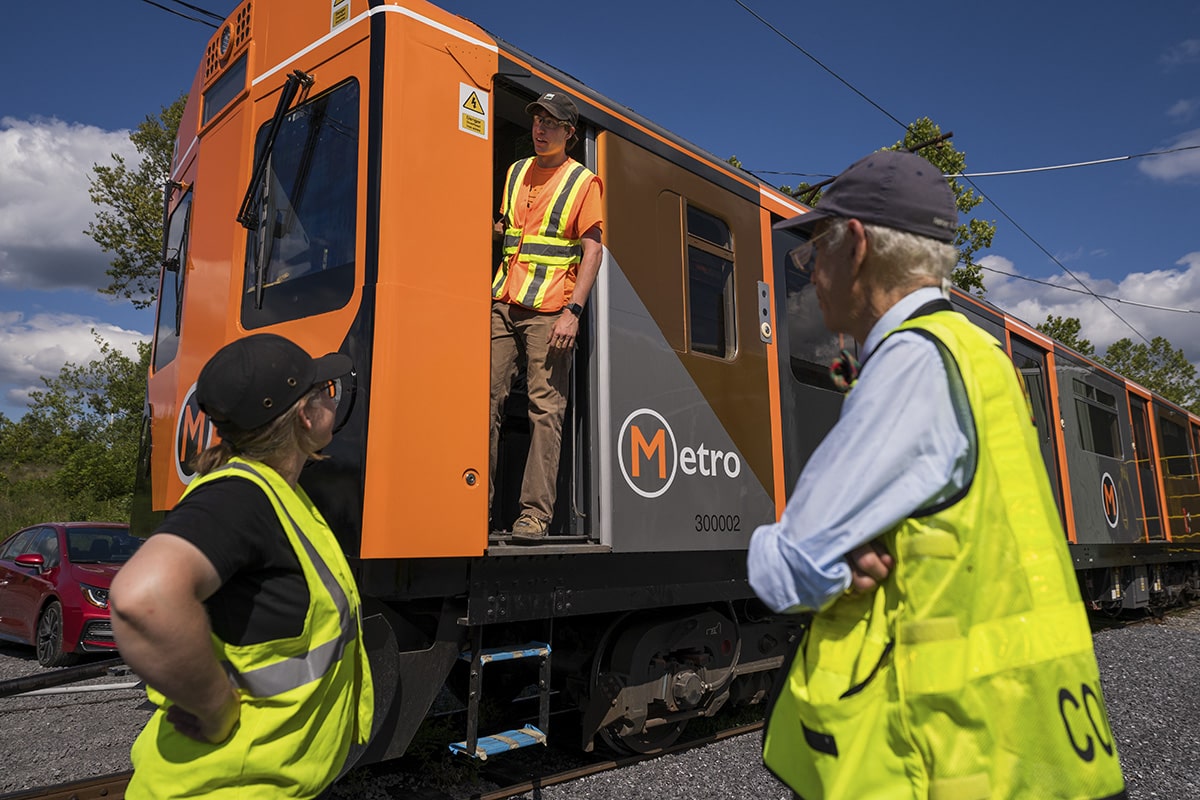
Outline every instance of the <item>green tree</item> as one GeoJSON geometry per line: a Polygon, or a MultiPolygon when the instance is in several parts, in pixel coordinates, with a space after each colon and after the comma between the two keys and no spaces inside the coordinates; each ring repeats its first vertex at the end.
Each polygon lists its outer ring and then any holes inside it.
{"type": "Polygon", "coordinates": [[[1082,354],[1090,357],[1095,355],[1095,349],[1091,342],[1081,336],[1081,323],[1078,318],[1047,315],[1046,321],[1036,326],[1038,330],[1082,354]]]}
{"type": "MultiPolygon", "coordinates": [[[[964,291],[983,297],[985,292],[981,269],[976,260],[978,252],[991,246],[996,228],[995,223],[969,217],[959,225],[954,243],[960,252],[960,261],[951,277],[954,284],[964,291]]],[[[908,126],[904,138],[887,149],[910,150],[928,142],[937,142],[919,149],[920,154],[946,175],[955,175],[964,172],[966,157],[947,140],[941,140],[942,132],[939,126],[927,117],[921,117],[908,126]]],[[[981,203],[983,198],[958,178],[950,178],[949,183],[956,196],[956,203],[960,214],[965,215],[981,203]]],[[[808,182],[801,182],[797,187],[779,186],[780,190],[812,206],[819,204],[821,192],[808,182]]],[[[727,161],[737,167],[743,166],[737,156],[731,156],[727,161]]]]}
{"type": "Polygon", "coordinates": [[[93,165],[93,174],[89,179],[89,195],[99,209],[85,232],[106,252],[114,255],[106,273],[112,281],[100,292],[129,299],[136,308],[146,308],[152,304],[157,291],[162,248],[162,192],[169,173],[175,138],[186,102],[184,94],[157,115],[149,115],[129,136],[143,160],[131,168],[120,155],[113,155],[114,165],[93,165]]]}
{"type": "Polygon", "coordinates": [[[126,355],[94,333],[101,356],[85,365],[65,364],[55,378],[41,378],[45,388],[31,393],[31,409],[17,422],[0,423],[0,453],[5,454],[0,465],[0,524],[7,530],[51,518],[128,520],[135,470],[150,347],[148,343],[139,343],[136,359],[126,355]]]}
{"type": "Polygon", "coordinates": [[[1196,413],[1200,413],[1200,385],[1195,367],[1189,362],[1183,350],[1174,348],[1168,340],[1162,337],[1154,337],[1149,344],[1135,343],[1130,338],[1123,338],[1110,345],[1100,362],[1116,372],[1131,379],[1171,401],[1196,413]]]}

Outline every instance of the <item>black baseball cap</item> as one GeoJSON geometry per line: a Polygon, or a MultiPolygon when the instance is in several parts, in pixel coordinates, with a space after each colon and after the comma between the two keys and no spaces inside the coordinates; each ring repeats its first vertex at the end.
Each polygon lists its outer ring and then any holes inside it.
{"type": "Polygon", "coordinates": [[[348,374],[354,368],[351,359],[344,354],[332,353],[315,359],[292,341],[276,334],[254,334],[225,345],[212,356],[202,369],[197,380],[196,399],[199,406],[224,436],[223,430],[250,431],[266,425],[286,411],[316,385],[348,374]]]}
{"type": "Polygon", "coordinates": [[[862,158],[837,176],[812,210],[774,225],[774,229],[796,229],[810,231],[817,222],[831,218],[850,218],[947,242],[953,242],[957,231],[957,209],[955,196],[946,179],[932,163],[920,156],[906,151],[881,150],[862,158]]]}
{"type": "Polygon", "coordinates": [[[574,102],[567,94],[558,91],[546,92],[535,101],[526,105],[526,114],[534,115],[539,107],[558,120],[569,122],[572,127],[576,127],[578,119],[578,110],[574,102]]]}

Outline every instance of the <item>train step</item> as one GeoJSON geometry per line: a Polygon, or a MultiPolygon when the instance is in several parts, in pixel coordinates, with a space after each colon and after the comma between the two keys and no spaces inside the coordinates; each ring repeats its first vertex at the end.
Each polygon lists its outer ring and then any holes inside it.
{"type": "MultiPolygon", "coordinates": [[[[538,642],[531,642],[519,648],[483,648],[479,651],[480,657],[480,663],[484,664],[510,660],[550,656],[550,644],[538,642]]],[[[474,652],[468,651],[459,655],[460,660],[471,662],[474,657],[474,652]]]]}
{"type": "Polygon", "coordinates": [[[488,756],[546,742],[549,723],[550,689],[551,672],[550,668],[551,646],[545,642],[533,641],[513,646],[483,648],[483,626],[478,626],[472,632],[472,648],[460,654],[461,659],[470,663],[469,699],[467,705],[467,739],[449,745],[449,751],[485,761],[488,756]],[[538,723],[488,736],[479,737],[480,706],[483,692],[482,672],[485,665],[530,658],[538,659],[538,723]]]}
{"type": "Polygon", "coordinates": [[[538,744],[546,744],[546,734],[532,724],[525,727],[479,738],[474,751],[469,750],[467,741],[453,743],[449,745],[450,752],[468,755],[479,760],[486,760],[489,756],[538,744]]]}

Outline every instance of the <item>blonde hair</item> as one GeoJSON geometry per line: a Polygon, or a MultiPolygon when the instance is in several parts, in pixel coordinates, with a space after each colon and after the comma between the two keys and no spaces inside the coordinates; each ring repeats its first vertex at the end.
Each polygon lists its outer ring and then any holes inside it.
{"type": "Polygon", "coordinates": [[[227,430],[221,441],[196,455],[191,461],[191,466],[199,475],[204,475],[222,466],[235,456],[270,465],[295,449],[300,449],[310,460],[323,460],[325,456],[317,453],[316,443],[309,432],[303,425],[299,415],[301,407],[318,400],[324,388],[318,386],[313,388],[289,408],[270,422],[251,431],[227,430]]]}

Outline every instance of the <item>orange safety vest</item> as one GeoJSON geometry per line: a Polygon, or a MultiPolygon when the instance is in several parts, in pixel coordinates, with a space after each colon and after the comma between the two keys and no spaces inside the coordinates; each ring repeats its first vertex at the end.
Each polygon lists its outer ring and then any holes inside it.
{"type": "Polygon", "coordinates": [[[504,240],[503,257],[493,280],[492,297],[497,300],[506,299],[529,309],[548,312],[560,310],[568,301],[569,292],[573,289],[576,266],[582,259],[581,239],[567,239],[563,235],[595,174],[572,159],[568,159],[554,175],[524,221],[524,227],[516,227],[513,220],[518,193],[535,161],[532,157],[514,163],[508,170],[502,208],[507,224],[504,240]],[[542,212],[539,220],[536,212],[542,212]]]}

